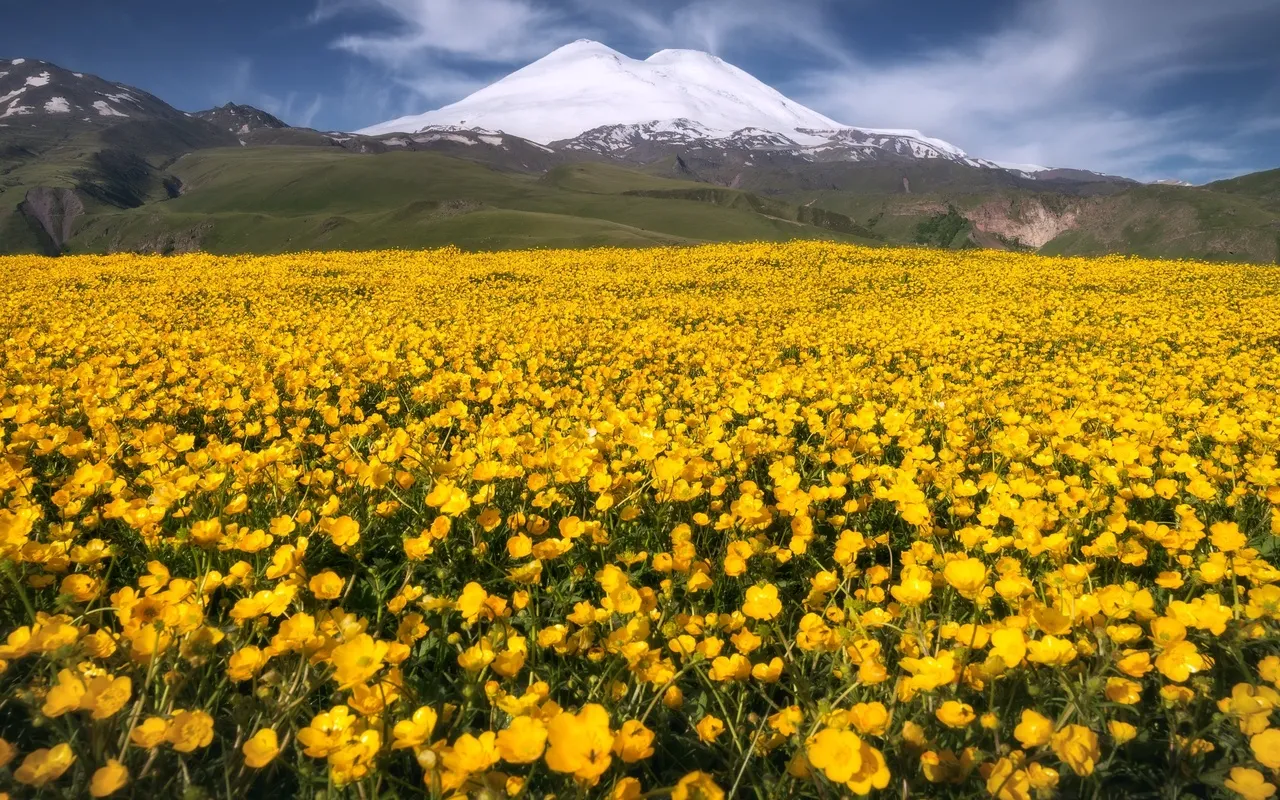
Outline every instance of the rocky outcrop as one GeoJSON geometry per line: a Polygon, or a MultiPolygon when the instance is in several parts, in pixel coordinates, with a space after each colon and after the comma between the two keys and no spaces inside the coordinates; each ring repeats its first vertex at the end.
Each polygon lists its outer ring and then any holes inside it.
{"type": "Polygon", "coordinates": [[[37,187],[29,190],[18,209],[38,236],[48,255],[57,255],[64,252],[73,234],[75,221],[84,213],[84,205],[73,189],[64,188],[37,187]]]}
{"type": "Polygon", "coordinates": [[[977,231],[994,235],[1030,248],[1040,248],[1064,232],[1076,228],[1081,209],[1076,204],[1062,201],[1058,198],[1052,204],[1039,197],[1017,197],[1012,199],[1002,199],[990,201],[967,211],[965,215],[977,231]]]}

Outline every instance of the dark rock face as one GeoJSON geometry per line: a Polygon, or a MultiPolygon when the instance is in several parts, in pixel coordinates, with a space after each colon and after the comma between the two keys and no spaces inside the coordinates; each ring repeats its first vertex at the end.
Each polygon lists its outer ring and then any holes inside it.
{"type": "Polygon", "coordinates": [[[73,189],[37,187],[28,191],[18,209],[37,234],[49,255],[56,255],[63,252],[72,235],[76,219],[84,213],[84,205],[73,189]]]}
{"type": "Polygon", "coordinates": [[[197,112],[193,115],[235,135],[243,136],[259,130],[275,130],[289,127],[285,122],[266,112],[251,106],[228,103],[224,106],[197,112]]]}

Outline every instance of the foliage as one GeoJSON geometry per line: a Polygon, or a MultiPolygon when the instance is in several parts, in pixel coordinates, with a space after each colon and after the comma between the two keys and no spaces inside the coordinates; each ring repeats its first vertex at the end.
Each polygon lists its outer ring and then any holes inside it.
{"type": "Polygon", "coordinates": [[[1277,535],[1280,531],[1278,277],[1270,268],[1114,259],[1080,260],[799,243],[627,251],[311,253],[266,257],[0,259],[0,796],[526,796],[987,797],[1270,797],[1280,765],[1277,535]]]}
{"type": "Polygon", "coordinates": [[[957,236],[969,227],[969,221],[953,206],[948,205],[947,212],[936,214],[921,222],[917,226],[914,239],[914,243],[946,248],[952,246],[957,236]]]}

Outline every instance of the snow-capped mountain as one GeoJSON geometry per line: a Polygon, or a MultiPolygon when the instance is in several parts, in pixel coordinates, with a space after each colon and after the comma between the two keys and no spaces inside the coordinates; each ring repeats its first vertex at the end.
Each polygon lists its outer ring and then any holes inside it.
{"type": "Polygon", "coordinates": [[[501,132],[562,150],[624,157],[640,148],[651,151],[657,146],[692,146],[785,152],[813,161],[865,161],[891,158],[952,160],[976,167],[1003,168],[992,162],[971,158],[958,147],[913,130],[862,128],[845,125],[791,100],[744,71],[708,53],[690,50],[663,50],[643,60],[634,59],[592,40],[577,40],[453,104],[423,114],[399,118],[358,131],[364,135],[415,134],[430,129],[482,129],[501,132]]]}
{"type": "Polygon", "coordinates": [[[260,130],[277,130],[289,127],[287,123],[266,112],[251,106],[230,103],[203,111],[193,112],[194,116],[209,122],[233,134],[244,135],[260,130]]]}
{"type": "Polygon", "coordinates": [[[544,144],[574,137],[588,130],[609,125],[684,119],[694,120],[707,128],[729,131],[754,127],[786,133],[801,128],[829,129],[842,125],[789,99],[743,71],[707,53],[685,50],[663,50],[644,60],[636,60],[595,41],[580,40],[563,47],[458,102],[441,109],[372,126],[360,133],[415,132],[427,126],[481,127],[501,131],[544,144]]]}
{"type": "Polygon", "coordinates": [[[126,120],[149,119],[178,119],[182,114],[154,96],[130,86],[106,81],[96,76],[67,70],[50,63],[32,59],[0,59],[0,126],[25,129],[55,125],[62,127],[109,127],[126,120]]]}

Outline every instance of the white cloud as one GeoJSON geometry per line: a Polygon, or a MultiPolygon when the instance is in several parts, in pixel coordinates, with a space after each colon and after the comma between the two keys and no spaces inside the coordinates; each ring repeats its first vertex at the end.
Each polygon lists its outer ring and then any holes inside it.
{"type": "Polygon", "coordinates": [[[361,14],[392,22],[392,30],[372,33],[353,33],[342,36],[334,44],[338,48],[396,68],[413,67],[429,56],[452,56],[480,62],[507,62],[544,55],[547,41],[561,43],[581,28],[560,13],[528,0],[321,0],[311,19],[321,21],[346,15],[361,14]]]}
{"type": "MultiPolygon", "coordinates": [[[[828,17],[837,0],[696,0],[683,0],[673,3],[632,3],[615,0],[575,0],[574,7],[581,13],[624,38],[654,50],[675,47],[695,48],[723,56],[756,48],[792,48],[798,44],[807,52],[836,64],[848,62],[847,49],[832,32],[828,17]]],[[[843,7],[853,7],[855,0],[848,0],[843,7]]]]}
{"type": "Polygon", "coordinates": [[[282,96],[266,92],[259,88],[255,79],[252,59],[240,58],[232,62],[222,84],[211,93],[212,103],[219,104],[230,102],[254,106],[294,126],[309,127],[326,106],[325,97],[318,93],[309,97],[291,91],[282,96]]]}
{"type": "Polygon", "coordinates": [[[921,51],[908,35],[894,57],[862,50],[838,34],[840,13],[876,14],[874,0],[668,0],[376,0],[317,0],[313,21],[365,25],[368,30],[340,35],[334,46],[379,66],[411,98],[399,104],[414,113],[455,100],[579,36],[596,38],[639,57],[666,47],[692,47],[717,53],[751,71],[777,65],[779,57],[814,65],[778,82],[778,88],[819,111],[849,124],[917,129],[952,142],[977,155],[1003,161],[1071,166],[1144,178],[1164,177],[1175,162],[1183,173],[1224,175],[1248,158],[1252,138],[1274,131],[1274,103],[1241,108],[1172,102],[1156,96],[1183,81],[1217,73],[1216,80],[1232,80],[1234,70],[1268,68],[1280,75],[1280,60],[1265,37],[1280,28],[1280,2],[1270,0],[1028,0],[986,34],[921,51]],[[1239,114],[1235,127],[1221,123],[1223,114],[1239,114]]]}
{"type": "Polygon", "coordinates": [[[1212,131],[1215,109],[1185,105],[1150,111],[1152,94],[1182,78],[1241,66],[1229,48],[1259,30],[1276,30],[1280,23],[1280,4],[1265,0],[1161,0],[1040,0],[1029,4],[1004,27],[964,47],[926,52],[888,64],[857,60],[855,66],[814,70],[792,83],[796,98],[850,124],[920,128],[989,159],[1074,166],[1143,178],[1163,177],[1161,171],[1169,159],[1181,159],[1223,175],[1245,147],[1238,131],[1212,131]]]}

